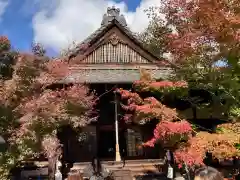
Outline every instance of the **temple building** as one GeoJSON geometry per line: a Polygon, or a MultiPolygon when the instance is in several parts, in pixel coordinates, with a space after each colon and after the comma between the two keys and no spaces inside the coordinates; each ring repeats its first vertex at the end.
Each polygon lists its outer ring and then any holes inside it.
{"type": "Polygon", "coordinates": [[[139,166],[138,170],[140,171],[140,166],[146,165],[146,171],[156,170],[155,165],[163,163],[159,147],[151,148],[139,148],[141,143],[151,138],[153,131],[154,125],[145,126],[129,125],[120,120],[123,115],[118,100],[119,97],[112,91],[116,88],[130,89],[133,82],[140,79],[142,69],[150,73],[153,78],[160,79],[166,79],[171,73],[171,68],[169,63],[160,59],[149,52],[129,29],[124,16],[120,14],[120,10],[114,7],[107,9],[107,13],[103,15],[103,17],[100,28],[98,29],[69,53],[68,58],[71,74],[62,81],[65,83],[88,83],[91,89],[95,91],[97,95],[101,97],[98,103],[97,108],[100,116],[96,122],[91,124],[82,130],[81,135],[73,134],[70,128],[65,128],[60,138],[64,146],[63,158],[66,162],[74,164],[71,170],[83,169],[85,164],[92,161],[93,157],[97,157],[105,165],[112,163],[112,165],[108,166],[109,170],[120,163],[125,159],[125,170],[129,169],[127,164],[139,166]]]}

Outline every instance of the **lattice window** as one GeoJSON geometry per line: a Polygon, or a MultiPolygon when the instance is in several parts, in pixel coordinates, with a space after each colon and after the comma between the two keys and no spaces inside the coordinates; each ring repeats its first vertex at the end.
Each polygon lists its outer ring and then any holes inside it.
{"type": "Polygon", "coordinates": [[[142,143],[142,138],[140,133],[131,129],[128,129],[127,134],[127,155],[130,156],[141,156],[143,155],[143,151],[142,148],[139,148],[142,143]]]}

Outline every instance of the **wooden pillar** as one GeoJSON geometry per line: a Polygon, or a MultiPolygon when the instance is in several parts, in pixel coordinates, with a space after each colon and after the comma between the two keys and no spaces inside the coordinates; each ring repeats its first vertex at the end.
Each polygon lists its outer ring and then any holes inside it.
{"type": "Polygon", "coordinates": [[[118,105],[117,96],[116,92],[114,92],[115,98],[114,102],[115,104],[115,128],[116,144],[115,161],[120,162],[118,161],[122,161],[121,160],[119,145],[119,136],[118,121],[118,105]]]}

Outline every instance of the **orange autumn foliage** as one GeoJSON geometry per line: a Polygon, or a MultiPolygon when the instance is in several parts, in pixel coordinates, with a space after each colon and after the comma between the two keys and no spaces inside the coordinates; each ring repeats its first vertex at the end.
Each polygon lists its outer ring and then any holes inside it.
{"type": "Polygon", "coordinates": [[[193,130],[190,123],[183,119],[179,119],[176,109],[169,108],[154,97],[146,97],[143,100],[139,94],[141,92],[151,92],[152,88],[154,88],[154,92],[163,92],[162,90],[170,88],[187,88],[186,82],[174,82],[166,81],[160,82],[148,80],[142,80],[135,82],[133,87],[137,87],[135,92],[131,92],[127,90],[120,89],[117,91],[121,94],[122,98],[127,100],[127,104],[121,106],[127,111],[127,113],[124,119],[128,122],[134,122],[142,125],[153,120],[159,120],[154,130],[153,137],[149,141],[144,143],[143,145],[153,147],[156,143],[160,143],[163,147],[173,149],[176,163],[181,167],[185,164],[192,167],[204,165],[204,160],[206,156],[206,153],[211,153],[215,159],[220,161],[240,156],[240,151],[235,145],[240,143],[240,123],[225,123],[217,127],[222,130],[215,133],[211,133],[203,131],[197,132],[193,130]],[[158,84],[158,86],[152,86],[152,84],[158,84]],[[183,86],[178,86],[180,84],[183,86]]]}
{"type": "MultiPolygon", "coordinates": [[[[41,56],[37,56],[30,54],[25,54],[19,53],[13,66],[13,72],[10,79],[0,79],[0,108],[5,110],[0,112],[1,125],[0,129],[2,134],[9,143],[8,153],[12,156],[6,157],[13,162],[18,162],[44,154],[49,160],[54,159],[56,160],[60,153],[59,149],[60,145],[56,135],[58,128],[63,125],[68,124],[74,128],[85,126],[94,119],[89,117],[91,116],[93,111],[93,107],[96,99],[94,94],[90,93],[88,88],[85,84],[80,84],[69,86],[65,86],[61,89],[49,88],[49,85],[57,83],[68,75],[68,64],[61,60],[56,60],[41,56]]],[[[7,170],[1,168],[0,171],[7,170]]],[[[54,169],[54,162],[52,165],[54,169]]]]}

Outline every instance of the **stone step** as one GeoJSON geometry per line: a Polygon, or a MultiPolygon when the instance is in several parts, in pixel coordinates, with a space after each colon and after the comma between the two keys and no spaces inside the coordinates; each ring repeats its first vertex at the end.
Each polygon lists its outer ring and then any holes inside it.
{"type": "MultiPolygon", "coordinates": [[[[133,164],[163,164],[166,162],[162,159],[143,159],[141,160],[125,160],[125,164],[130,164],[128,165],[133,164]]],[[[122,161],[118,162],[114,161],[102,161],[102,164],[106,164],[107,166],[107,164],[112,165],[122,164],[124,162],[122,161]]]]}
{"type": "Polygon", "coordinates": [[[130,170],[117,170],[113,172],[113,176],[115,180],[132,180],[133,178],[130,170]]]}
{"type": "Polygon", "coordinates": [[[133,170],[142,169],[147,169],[152,170],[153,169],[157,169],[159,168],[153,165],[141,165],[127,166],[107,166],[103,165],[104,168],[109,169],[116,169],[114,170],[123,169],[129,169],[133,171],[133,170]]]}
{"type": "Polygon", "coordinates": [[[114,167],[119,168],[126,167],[130,168],[139,167],[153,167],[164,166],[160,164],[124,164],[114,165],[110,165],[102,164],[103,167],[107,167],[107,168],[111,167],[109,168],[114,167]]]}
{"type": "MultiPolygon", "coordinates": [[[[126,160],[125,162],[125,166],[130,167],[138,165],[146,165],[144,166],[151,165],[164,165],[164,161],[162,160],[126,160]]],[[[111,166],[122,167],[124,163],[123,161],[119,162],[111,161],[103,161],[100,163],[104,166],[111,166]]],[[[82,162],[80,163],[75,163],[73,164],[73,168],[79,168],[77,167],[81,168],[82,166],[86,166],[92,164],[89,162],[82,162]]]]}
{"type": "MultiPolygon", "coordinates": [[[[102,164],[103,167],[110,170],[114,170],[127,169],[131,169],[132,171],[140,169],[152,170],[156,170],[163,165],[159,164],[125,164],[125,167],[123,164],[119,165],[121,164],[115,165],[110,165],[102,164]]],[[[73,170],[82,170],[86,168],[86,167],[90,165],[90,164],[88,165],[75,165],[70,169],[73,170]]]]}
{"type": "MultiPolygon", "coordinates": [[[[103,167],[104,168],[112,172],[123,171],[130,171],[133,177],[134,176],[139,175],[143,175],[147,173],[148,172],[154,173],[158,173],[161,172],[161,168],[164,164],[165,163],[161,160],[128,160],[126,161],[124,166],[123,162],[106,161],[102,161],[101,163],[103,167]]],[[[71,169],[71,171],[77,171],[81,173],[83,173],[83,171],[87,166],[91,166],[91,163],[87,162],[89,163],[75,163],[71,169]]]]}

